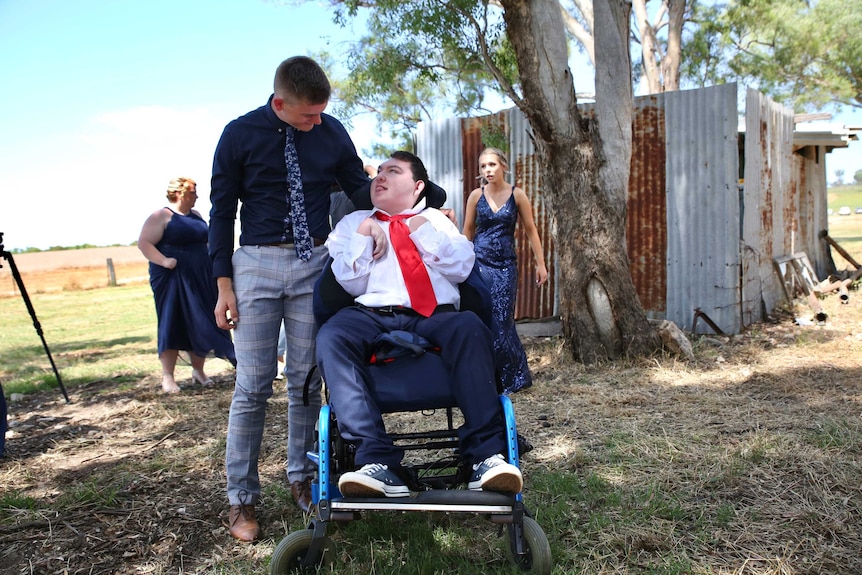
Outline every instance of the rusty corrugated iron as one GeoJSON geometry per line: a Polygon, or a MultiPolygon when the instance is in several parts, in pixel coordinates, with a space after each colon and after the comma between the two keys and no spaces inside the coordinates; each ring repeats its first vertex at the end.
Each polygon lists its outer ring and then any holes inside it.
{"type": "Polygon", "coordinates": [[[664,99],[656,95],[636,99],[633,122],[632,156],[627,205],[626,236],[632,279],[642,306],[652,317],[663,318],[666,310],[667,280],[666,272],[667,241],[666,182],[665,173],[666,149],[664,99]]]}
{"type": "MultiPolygon", "coordinates": [[[[669,319],[684,327],[691,324],[695,308],[708,315],[725,333],[736,333],[744,326],[759,320],[776,306],[783,294],[772,269],[772,256],[804,250],[820,276],[830,262],[828,248],[818,238],[819,230],[827,228],[824,148],[808,145],[794,154],[792,112],[753,90],[747,94],[744,132],[738,130],[737,85],[729,85],[636,98],[626,232],[632,279],[644,309],[652,317],[669,319]]],[[[521,227],[516,232],[520,278],[516,318],[543,318],[558,314],[555,256],[539,164],[530,138],[528,122],[516,108],[488,116],[459,121],[456,137],[451,122],[443,121],[419,129],[420,156],[451,182],[458,171],[456,213],[462,213],[468,193],[475,188],[483,133],[507,140],[512,182],[524,189],[531,201],[552,282],[538,290],[534,284],[534,259],[521,227]]],[[[590,115],[590,106],[579,106],[584,116],[590,115]]]]}
{"type": "Polygon", "coordinates": [[[800,167],[794,160],[792,141],[794,128],[793,111],[777,105],[768,97],[749,88],[746,93],[743,197],[741,202],[743,206],[741,240],[743,247],[743,274],[741,304],[742,323],[747,324],[759,320],[764,310],[771,311],[784,299],[782,282],[775,272],[773,262],[775,258],[816,247],[816,236],[810,236],[809,245],[799,244],[800,217],[809,210],[802,210],[802,205],[811,202],[811,198],[801,199],[798,194],[800,187],[790,185],[793,166],[800,167]]]}

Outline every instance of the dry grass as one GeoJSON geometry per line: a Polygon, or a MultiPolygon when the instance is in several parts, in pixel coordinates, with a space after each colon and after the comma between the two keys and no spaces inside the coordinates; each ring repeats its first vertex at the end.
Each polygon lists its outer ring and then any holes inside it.
{"type": "MultiPolygon", "coordinates": [[[[688,364],[669,356],[588,368],[568,360],[556,338],[532,339],[526,342],[537,384],[514,398],[520,430],[536,447],[524,457],[527,503],[552,542],[557,574],[676,573],[746,575],[854,574],[862,571],[862,297],[852,291],[849,305],[839,305],[837,295],[823,300],[830,318],[825,326],[796,326],[788,315],[732,338],[701,338],[695,343],[696,361],[688,364]]],[[[224,510],[223,439],[232,381],[229,373],[217,377],[217,389],[188,388],[179,398],[158,396],[155,376],[120,389],[105,380],[75,389],[69,406],[52,395],[39,394],[11,407],[15,426],[0,473],[5,498],[0,509],[0,573],[238,573],[262,571],[275,544],[287,531],[303,527],[303,519],[287,497],[283,479],[286,403],[282,396],[272,401],[261,468],[266,494],[261,516],[267,539],[252,547],[233,542],[219,523],[224,510]]],[[[352,528],[332,533],[340,551],[336,573],[368,573],[366,561],[378,561],[374,573],[397,573],[407,551],[397,534],[401,530],[442,530],[468,539],[428,565],[464,560],[479,549],[489,529],[481,521],[458,535],[456,519],[414,525],[399,517],[371,524],[371,536],[352,528]]],[[[482,552],[475,573],[497,573],[506,561],[492,548],[482,552]]]]}
{"type": "MultiPolygon", "coordinates": [[[[823,302],[831,321],[824,327],[796,327],[789,317],[733,338],[702,338],[696,345],[697,362],[685,365],[668,358],[593,368],[558,369],[569,363],[553,341],[530,356],[541,386],[517,398],[520,413],[534,413],[519,419],[519,425],[539,448],[526,458],[536,465],[577,474],[586,487],[591,481],[601,485],[573,507],[571,545],[588,542],[603,553],[581,557],[576,573],[725,573],[741,574],[862,573],[862,381],[862,301],[856,293],[852,305],[840,306],[835,295],[823,302]],[[614,505],[596,504],[596,496],[618,500],[614,505]],[[546,401],[552,393],[558,403],[546,401]]],[[[800,316],[811,311],[800,307],[800,316]]]]}
{"type": "MultiPolygon", "coordinates": [[[[696,359],[688,364],[668,355],[586,368],[569,360],[556,337],[526,339],[535,387],[513,396],[519,429],[536,448],[522,459],[526,478],[525,500],[552,543],[556,574],[847,575],[862,573],[862,296],[851,290],[849,304],[842,306],[834,293],[821,302],[829,318],[825,325],[795,325],[793,315],[809,320],[814,314],[803,304],[735,337],[700,337],[694,343],[696,359]]],[[[285,484],[286,398],[278,392],[271,402],[261,463],[264,497],[260,512],[265,538],[254,546],[233,542],[220,523],[225,507],[223,466],[224,434],[234,376],[229,369],[214,376],[218,386],[210,391],[188,385],[177,398],[159,395],[157,373],[128,384],[116,374],[70,388],[72,403],[64,404],[56,391],[39,392],[10,405],[12,428],[0,469],[0,574],[263,573],[274,547],[286,532],[304,528],[305,520],[290,501],[285,484]]],[[[338,551],[334,573],[419,573],[465,572],[499,573],[506,563],[485,522],[450,517],[419,520],[397,515],[330,530],[338,551]]],[[[85,361],[104,361],[96,354],[85,361]]]]}

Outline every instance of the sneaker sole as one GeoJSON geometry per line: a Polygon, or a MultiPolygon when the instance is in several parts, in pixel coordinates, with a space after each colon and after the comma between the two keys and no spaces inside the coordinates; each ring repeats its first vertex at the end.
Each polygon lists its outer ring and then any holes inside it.
{"type": "Polygon", "coordinates": [[[522,491],[523,486],[523,482],[520,476],[505,469],[501,469],[495,474],[493,469],[485,473],[482,481],[477,481],[468,483],[468,490],[479,490],[492,491],[514,495],[522,491]]]}
{"type": "Polygon", "coordinates": [[[409,489],[405,486],[389,486],[365,476],[361,476],[356,478],[349,478],[339,482],[339,490],[344,497],[378,497],[383,496],[391,498],[409,497],[410,493],[409,489]]]}

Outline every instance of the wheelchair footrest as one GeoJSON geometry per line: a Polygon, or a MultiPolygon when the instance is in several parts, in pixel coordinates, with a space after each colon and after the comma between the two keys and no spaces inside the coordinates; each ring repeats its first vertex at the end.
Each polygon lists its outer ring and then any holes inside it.
{"type": "Polygon", "coordinates": [[[351,497],[337,498],[330,501],[330,507],[334,511],[391,510],[398,511],[433,511],[455,513],[485,513],[510,515],[517,501],[514,496],[492,492],[461,490],[432,490],[413,494],[409,497],[397,498],[359,498],[351,497]]]}
{"type": "Polygon", "coordinates": [[[512,505],[514,501],[514,496],[496,492],[476,490],[459,490],[430,490],[416,493],[413,499],[420,502],[427,503],[456,504],[512,505]]]}

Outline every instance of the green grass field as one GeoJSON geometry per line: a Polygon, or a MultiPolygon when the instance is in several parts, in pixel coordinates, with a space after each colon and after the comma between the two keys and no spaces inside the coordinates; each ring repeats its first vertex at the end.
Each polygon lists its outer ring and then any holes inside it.
{"type": "Polygon", "coordinates": [[[829,188],[827,196],[827,206],[837,214],[838,210],[843,206],[849,206],[855,215],[855,209],[862,206],[862,185],[846,185],[829,188]]]}
{"type": "MultiPolygon", "coordinates": [[[[84,291],[69,291],[52,294],[32,294],[30,298],[49,349],[57,366],[64,384],[68,388],[87,382],[109,378],[120,384],[135,381],[160,370],[156,350],[156,316],[150,286],[144,285],[84,291]]],[[[0,379],[6,394],[57,387],[57,382],[46,352],[22,297],[0,298],[0,309],[5,325],[0,337],[0,379]]]]}
{"type": "MultiPolygon", "coordinates": [[[[856,185],[852,186],[843,186],[830,188],[828,192],[828,207],[834,211],[828,218],[829,233],[831,237],[859,263],[862,262],[862,214],[855,213],[856,207],[862,207],[862,186],[856,185]],[[838,210],[843,206],[850,207],[852,213],[848,215],[838,215],[838,210]]],[[[854,268],[848,263],[833,249],[833,258],[838,269],[854,268]]]]}

